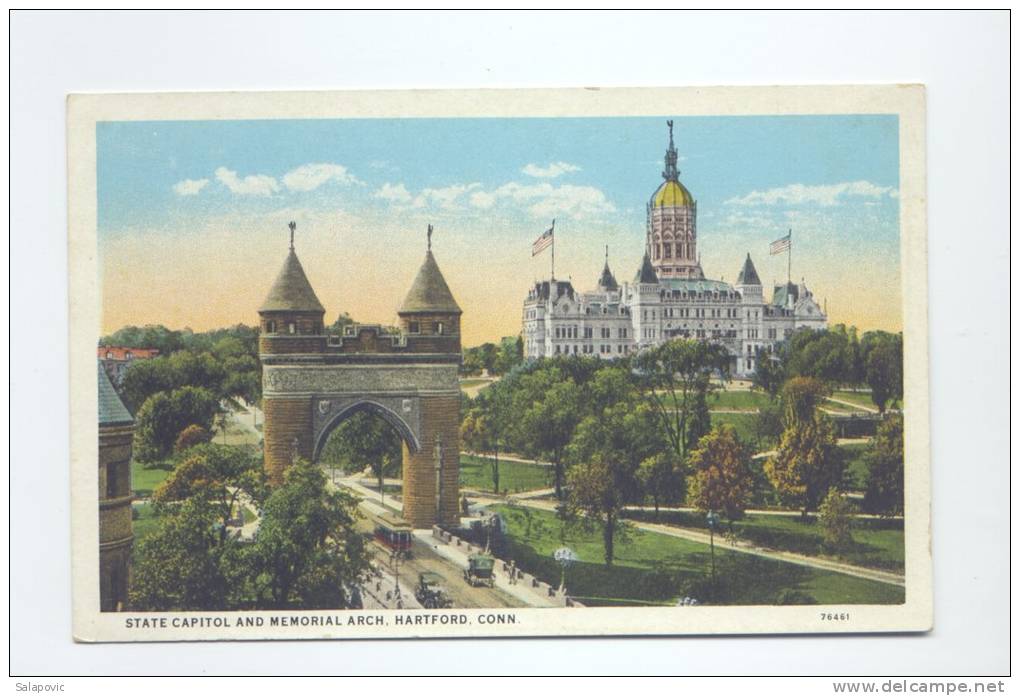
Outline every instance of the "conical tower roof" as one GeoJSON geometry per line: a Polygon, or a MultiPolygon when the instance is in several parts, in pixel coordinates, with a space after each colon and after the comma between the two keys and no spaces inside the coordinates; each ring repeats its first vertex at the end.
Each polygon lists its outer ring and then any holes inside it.
{"type": "Polygon", "coordinates": [[[742,269],[738,275],[736,285],[762,285],[754,265],[748,252],[745,262],[742,269]]]}
{"type": "Polygon", "coordinates": [[[608,265],[608,261],[606,261],[598,285],[602,288],[608,290],[617,290],[619,286],[608,265]]]}
{"type": "Polygon", "coordinates": [[[300,262],[292,246],[288,256],[267,297],[260,308],[259,312],[325,312],[324,308],[318,299],[307,278],[300,262]]]}
{"type": "Polygon", "coordinates": [[[650,260],[647,250],[644,255],[642,265],[635,277],[635,281],[639,283],[658,283],[659,281],[650,260]]]}
{"type": "Polygon", "coordinates": [[[436,262],[431,250],[429,250],[421,267],[398,313],[428,313],[432,312],[461,314],[462,311],[455,300],[436,262]]]}
{"type": "Polygon", "coordinates": [[[106,371],[97,360],[98,374],[98,425],[103,426],[126,425],[133,425],[133,418],[116,391],[106,371]]]}

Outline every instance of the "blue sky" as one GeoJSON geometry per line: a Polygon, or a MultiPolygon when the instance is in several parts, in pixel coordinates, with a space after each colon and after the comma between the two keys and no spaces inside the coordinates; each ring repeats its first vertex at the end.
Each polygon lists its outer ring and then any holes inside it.
{"type": "MultiPolygon", "coordinates": [[[[557,217],[557,264],[584,290],[597,273],[604,245],[609,243],[619,278],[629,278],[643,251],[645,203],[659,183],[667,137],[665,116],[640,118],[442,119],[391,119],[132,122],[101,123],[97,128],[100,247],[105,277],[127,280],[131,274],[119,252],[133,238],[132,266],[151,273],[137,244],[144,239],[155,255],[175,254],[176,244],[204,239],[217,255],[228,254],[232,245],[270,244],[286,236],[283,217],[295,218],[308,242],[302,256],[317,252],[315,230],[328,225],[345,250],[383,238],[399,276],[412,272],[417,256],[396,251],[407,243],[417,251],[424,223],[437,225],[437,255],[444,248],[453,268],[468,267],[481,247],[490,263],[517,268],[524,280],[490,292],[502,312],[514,306],[514,320],[498,330],[511,332],[527,283],[548,272],[544,261],[530,259],[530,241],[557,217]]],[[[767,243],[793,226],[795,273],[839,305],[840,284],[831,277],[836,267],[843,275],[842,286],[859,284],[861,279],[845,275],[848,257],[870,277],[864,285],[898,290],[898,121],[894,115],[674,117],[681,179],[698,200],[699,242],[707,276],[732,280],[747,250],[751,252],[766,284],[786,263],[767,257],[767,243]]],[[[899,306],[895,316],[860,320],[897,329],[899,306]]],[[[126,322],[131,316],[104,306],[104,313],[126,322]]],[[[270,280],[280,261],[265,259],[270,280]]],[[[156,322],[157,305],[143,319],[156,322]]]]}

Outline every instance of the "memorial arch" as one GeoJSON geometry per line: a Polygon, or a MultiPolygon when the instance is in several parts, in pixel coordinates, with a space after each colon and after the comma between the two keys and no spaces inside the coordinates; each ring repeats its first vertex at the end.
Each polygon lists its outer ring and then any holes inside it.
{"type": "Polygon", "coordinates": [[[324,309],[313,290],[295,253],[292,234],[290,252],[259,313],[261,329],[259,351],[263,368],[264,464],[271,485],[278,485],[296,456],[316,461],[331,431],[354,413],[366,410],[385,419],[400,435],[403,442],[403,517],[416,528],[456,524],[459,517],[459,423],[460,395],[458,372],[461,359],[460,310],[450,291],[430,249],[398,313],[399,332],[390,332],[377,325],[351,325],[334,334],[324,330],[324,309]]]}

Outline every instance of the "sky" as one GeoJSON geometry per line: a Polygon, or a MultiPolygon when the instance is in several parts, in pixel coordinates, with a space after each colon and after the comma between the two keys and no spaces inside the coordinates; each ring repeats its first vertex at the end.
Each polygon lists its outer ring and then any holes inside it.
{"type": "Polygon", "coordinates": [[[595,287],[608,245],[609,264],[620,282],[634,277],[644,251],[645,205],[660,183],[668,137],[665,120],[673,117],[681,180],[698,201],[698,247],[706,277],[733,282],[749,252],[770,297],[770,284],[787,279],[787,255],[768,256],[768,244],[793,229],[792,274],[828,306],[830,321],[870,329],[901,330],[898,121],[895,115],[670,117],[634,118],[489,118],[103,122],[97,125],[98,236],[102,293],[102,334],[127,325],[156,324],[198,330],[257,321],[257,310],[287,255],[290,220],[297,222],[295,248],[330,322],[343,311],[363,322],[391,324],[425,254],[427,224],[434,224],[433,253],[464,313],[462,327],[466,347],[520,332],[522,301],[532,283],[550,277],[550,250],[532,258],[531,244],[556,218],[555,272],[581,291],[595,287]]]}

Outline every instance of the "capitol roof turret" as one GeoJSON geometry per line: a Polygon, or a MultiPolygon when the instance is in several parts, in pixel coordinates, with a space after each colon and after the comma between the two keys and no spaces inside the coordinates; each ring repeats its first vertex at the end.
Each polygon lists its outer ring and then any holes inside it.
{"type": "Polygon", "coordinates": [[[646,283],[655,284],[659,282],[659,280],[651,263],[647,250],[644,255],[642,265],[635,277],[635,282],[640,283],[646,283]]]}
{"type": "Polygon", "coordinates": [[[748,251],[745,262],[741,271],[739,272],[736,285],[762,285],[748,251]]]}
{"type": "Polygon", "coordinates": [[[679,180],[679,171],[677,166],[678,155],[673,138],[673,121],[669,119],[667,123],[669,130],[669,143],[665,158],[665,165],[662,174],[664,181],[655,192],[651,198],[650,205],[655,208],[662,207],[669,207],[690,206],[694,204],[694,197],[690,192],[679,180]]]}

